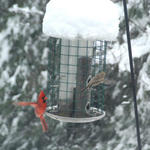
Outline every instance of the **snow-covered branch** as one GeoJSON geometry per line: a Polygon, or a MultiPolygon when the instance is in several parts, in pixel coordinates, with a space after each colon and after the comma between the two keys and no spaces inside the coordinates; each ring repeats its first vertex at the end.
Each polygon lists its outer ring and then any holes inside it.
{"type": "Polygon", "coordinates": [[[9,10],[10,12],[21,13],[27,16],[31,14],[35,14],[34,15],[36,14],[39,15],[43,15],[43,12],[34,7],[31,8],[27,7],[22,8],[20,7],[16,4],[14,5],[12,6],[14,7],[9,8],[9,10]]]}

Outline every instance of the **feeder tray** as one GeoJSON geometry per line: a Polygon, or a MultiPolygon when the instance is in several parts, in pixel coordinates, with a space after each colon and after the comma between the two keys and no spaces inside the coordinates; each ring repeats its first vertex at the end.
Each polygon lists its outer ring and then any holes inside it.
{"type": "Polygon", "coordinates": [[[46,115],[56,120],[63,121],[61,122],[77,123],[86,123],[95,121],[101,119],[105,116],[105,111],[101,110],[102,109],[98,109],[94,107],[89,107],[88,110],[86,109],[85,108],[87,115],[83,117],[80,117],[68,116],[64,113],[66,112],[59,112],[59,110],[58,106],[52,106],[54,107],[50,107],[49,110],[46,111],[46,115]]]}
{"type": "Polygon", "coordinates": [[[56,120],[64,122],[73,123],[86,123],[96,121],[101,119],[105,116],[105,112],[103,112],[103,114],[98,116],[94,116],[90,117],[91,116],[88,117],[80,118],[66,117],[62,116],[58,114],[59,115],[55,114],[46,112],[46,115],[56,120]]]}

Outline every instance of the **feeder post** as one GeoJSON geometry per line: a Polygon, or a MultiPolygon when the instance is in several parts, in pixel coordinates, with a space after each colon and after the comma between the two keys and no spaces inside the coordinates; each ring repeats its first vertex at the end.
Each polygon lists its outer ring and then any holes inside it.
{"type": "Polygon", "coordinates": [[[138,111],[137,104],[136,91],[136,87],[134,74],[134,70],[132,56],[132,50],[130,37],[130,33],[128,19],[128,14],[127,9],[126,0],[123,0],[124,12],[126,27],[127,38],[128,46],[129,60],[130,64],[131,76],[132,83],[133,95],[134,106],[135,114],[136,123],[137,137],[138,146],[138,150],[141,150],[141,144],[140,131],[139,124],[138,111]]]}

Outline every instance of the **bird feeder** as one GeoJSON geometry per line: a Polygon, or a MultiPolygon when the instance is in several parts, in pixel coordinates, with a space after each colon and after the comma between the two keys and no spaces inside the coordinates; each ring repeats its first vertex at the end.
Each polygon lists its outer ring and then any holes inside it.
{"type": "MultiPolygon", "coordinates": [[[[65,122],[81,123],[90,122],[101,119],[105,116],[104,105],[104,97],[105,87],[104,83],[101,83],[86,89],[86,87],[93,77],[100,73],[106,73],[106,56],[107,46],[108,40],[113,38],[117,35],[115,26],[119,24],[117,19],[117,23],[111,19],[107,19],[101,15],[100,18],[104,20],[97,21],[97,19],[99,16],[99,9],[101,8],[97,7],[98,3],[103,11],[107,11],[99,4],[101,3],[97,0],[85,0],[81,1],[77,0],[66,0],[62,1],[56,0],[52,0],[47,4],[46,13],[43,20],[43,32],[51,37],[49,41],[48,66],[48,80],[49,106],[46,112],[46,115],[54,119],[65,122]],[[85,2],[87,4],[85,9],[83,12],[83,7],[79,6],[79,4],[85,2]],[[95,8],[96,9],[92,10],[97,12],[88,12],[93,3],[95,8]],[[112,32],[110,28],[106,28],[108,24],[112,26],[115,31],[112,32]],[[97,16],[96,20],[92,18],[97,16]]],[[[102,0],[103,4],[111,7],[115,16],[116,13],[115,8],[113,3],[108,0],[102,0]]],[[[119,17],[116,14],[115,18],[119,17]]]]}

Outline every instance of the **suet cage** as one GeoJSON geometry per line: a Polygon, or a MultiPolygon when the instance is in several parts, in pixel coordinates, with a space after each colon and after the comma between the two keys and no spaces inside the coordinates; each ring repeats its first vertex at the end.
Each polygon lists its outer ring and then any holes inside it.
{"type": "Polygon", "coordinates": [[[106,57],[107,41],[93,41],[77,39],[75,40],[70,40],[54,38],[50,38],[49,43],[49,48],[50,46],[48,57],[48,90],[49,96],[48,94],[49,99],[48,106],[49,106],[45,114],[54,119],[59,120],[65,122],[82,123],[86,122],[90,122],[101,119],[105,116],[104,105],[104,99],[105,85],[102,83],[94,87],[89,89],[83,90],[86,86],[92,77],[101,72],[106,72],[106,57]]]}

